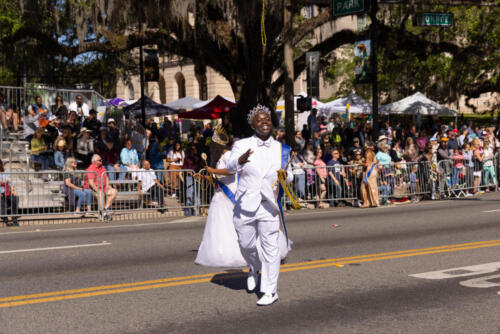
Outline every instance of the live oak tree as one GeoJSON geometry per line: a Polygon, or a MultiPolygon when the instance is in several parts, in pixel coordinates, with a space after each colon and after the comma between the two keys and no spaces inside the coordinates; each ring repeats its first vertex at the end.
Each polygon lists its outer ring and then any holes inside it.
{"type": "MultiPolygon", "coordinates": [[[[192,60],[197,74],[203,74],[208,65],[228,80],[238,101],[239,119],[243,125],[248,109],[258,102],[273,107],[283,92],[284,77],[283,72],[283,0],[266,0],[263,12],[261,0],[142,0],[0,0],[0,12],[7,8],[9,13],[0,17],[0,50],[21,46],[20,42],[37,44],[49,52],[52,60],[57,56],[62,61],[72,62],[78,55],[89,53],[106,57],[108,68],[101,68],[115,75],[115,67],[128,71],[132,65],[129,51],[140,45],[156,45],[161,52],[192,60]]],[[[455,67],[449,80],[464,83],[448,89],[451,93],[456,88],[460,94],[472,96],[489,91],[498,91],[498,69],[491,65],[498,62],[498,25],[493,22],[498,16],[498,7],[494,6],[476,9],[484,12],[475,26],[455,29],[458,36],[451,31],[440,30],[432,33],[410,25],[411,16],[417,8],[415,4],[394,6],[381,5],[379,10],[381,51],[389,60],[406,64],[405,59],[422,61],[432,57],[451,57],[446,68],[455,67]],[[468,34],[472,31],[484,31],[485,37],[480,34],[468,34]],[[463,73],[467,73],[467,78],[461,81],[463,73]],[[476,75],[472,76],[476,66],[476,75]]],[[[342,30],[327,36],[318,44],[307,43],[310,34],[317,28],[333,20],[330,6],[322,7],[316,17],[297,19],[290,38],[295,49],[294,72],[296,78],[305,68],[305,52],[319,51],[326,56],[341,46],[369,36],[367,31],[342,30]]],[[[409,68],[407,80],[421,86],[431,81],[419,72],[409,68]]],[[[301,7],[308,0],[292,0],[292,9],[299,17],[301,7]]],[[[386,87],[387,91],[397,90],[397,83],[386,87]]],[[[436,80],[435,86],[447,86],[451,81],[442,83],[436,80]]],[[[37,60],[37,50],[32,50],[32,59],[37,60]]],[[[383,72],[390,67],[382,65],[383,72]]]]}
{"type": "MultiPolygon", "coordinates": [[[[400,99],[418,90],[431,98],[441,102],[456,104],[461,96],[465,96],[465,104],[476,112],[478,107],[471,101],[486,93],[500,92],[499,72],[500,56],[500,9],[491,2],[483,2],[483,6],[429,6],[424,9],[430,12],[452,12],[454,23],[452,27],[413,27],[411,16],[422,6],[396,5],[381,5],[378,15],[383,24],[380,32],[379,65],[379,88],[385,99],[381,102],[386,103],[400,99]]],[[[355,83],[353,69],[353,45],[343,48],[343,55],[332,61],[326,76],[332,81],[341,82],[338,94],[342,95],[353,89],[360,91],[366,90],[364,86],[355,83]]],[[[499,108],[500,99],[498,95],[491,98],[485,111],[493,112],[499,108]]],[[[371,95],[368,89],[367,95],[371,95]]]]}

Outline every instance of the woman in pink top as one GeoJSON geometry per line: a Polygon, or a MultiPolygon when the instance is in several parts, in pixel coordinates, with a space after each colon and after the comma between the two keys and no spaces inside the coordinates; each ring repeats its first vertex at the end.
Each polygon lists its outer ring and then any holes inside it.
{"type": "Polygon", "coordinates": [[[316,199],[319,199],[319,202],[317,203],[317,207],[330,207],[327,203],[322,202],[326,195],[326,184],[327,172],[326,163],[322,160],[322,156],[323,152],[322,152],[321,148],[317,148],[315,155],[314,165],[316,168],[316,173],[317,177],[316,182],[316,199]]]}
{"type": "Polygon", "coordinates": [[[455,149],[453,154],[452,156],[453,162],[452,181],[452,185],[454,186],[459,184],[459,176],[461,171],[464,166],[463,161],[465,158],[460,152],[458,149],[455,149]]]}

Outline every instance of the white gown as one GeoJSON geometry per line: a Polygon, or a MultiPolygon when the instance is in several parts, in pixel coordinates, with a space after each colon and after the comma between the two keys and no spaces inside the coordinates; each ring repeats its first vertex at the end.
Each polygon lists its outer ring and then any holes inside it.
{"type": "MultiPolygon", "coordinates": [[[[202,240],[195,261],[196,264],[211,267],[245,267],[247,264],[242,255],[239,246],[236,231],[233,224],[233,210],[234,206],[221,189],[219,187],[212,199],[209,210],[202,240]]],[[[280,230],[279,234],[280,250],[281,259],[285,258],[291,248],[292,241],[290,239],[288,247],[284,233],[280,230]]],[[[229,176],[218,176],[219,181],[223,182],[231,191],[234,195],[237,185],[235,174],[229,176]]],[[[222,169],[226,168],[226,163],[231,152],[227,152],[222,155],[217,164],[217,169],[222,169]]]]}

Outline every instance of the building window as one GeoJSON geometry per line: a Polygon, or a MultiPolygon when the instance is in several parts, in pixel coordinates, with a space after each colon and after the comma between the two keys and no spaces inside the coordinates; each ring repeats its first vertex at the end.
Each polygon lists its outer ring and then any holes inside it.
{"type": "Polygon", "coordinates": [[[179,99],[185,97],[186,95],[185,79],[183,74],[180,72],[179,72],[175,75],[175,79],[177,83],[178,87],[178,97],[179,99]]]}
{"type": "Polygon", "coordinates": [[[129,100],[133,100],[135,98],[135,94],[133,85],[130,82],[128,85],[128,98],[129,100]]]}

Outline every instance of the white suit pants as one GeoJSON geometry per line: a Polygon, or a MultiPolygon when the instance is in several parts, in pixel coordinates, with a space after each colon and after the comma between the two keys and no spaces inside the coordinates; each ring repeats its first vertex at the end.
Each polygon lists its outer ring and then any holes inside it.
{"type": "Polygon", "coordinates": [[[249,265],[251,271],[256,273],[261,269],[261,287],[260,289],[262,293],[276,293],[280,267],[279,232],[279,215],[276,210],[270,202],[263,201],[255,212],[247,212],[236,206],[234,213],[234,222],[242,255],[249,265]],[[260,247],[257,247],[257,235],[259,238],[260,247]]]}

